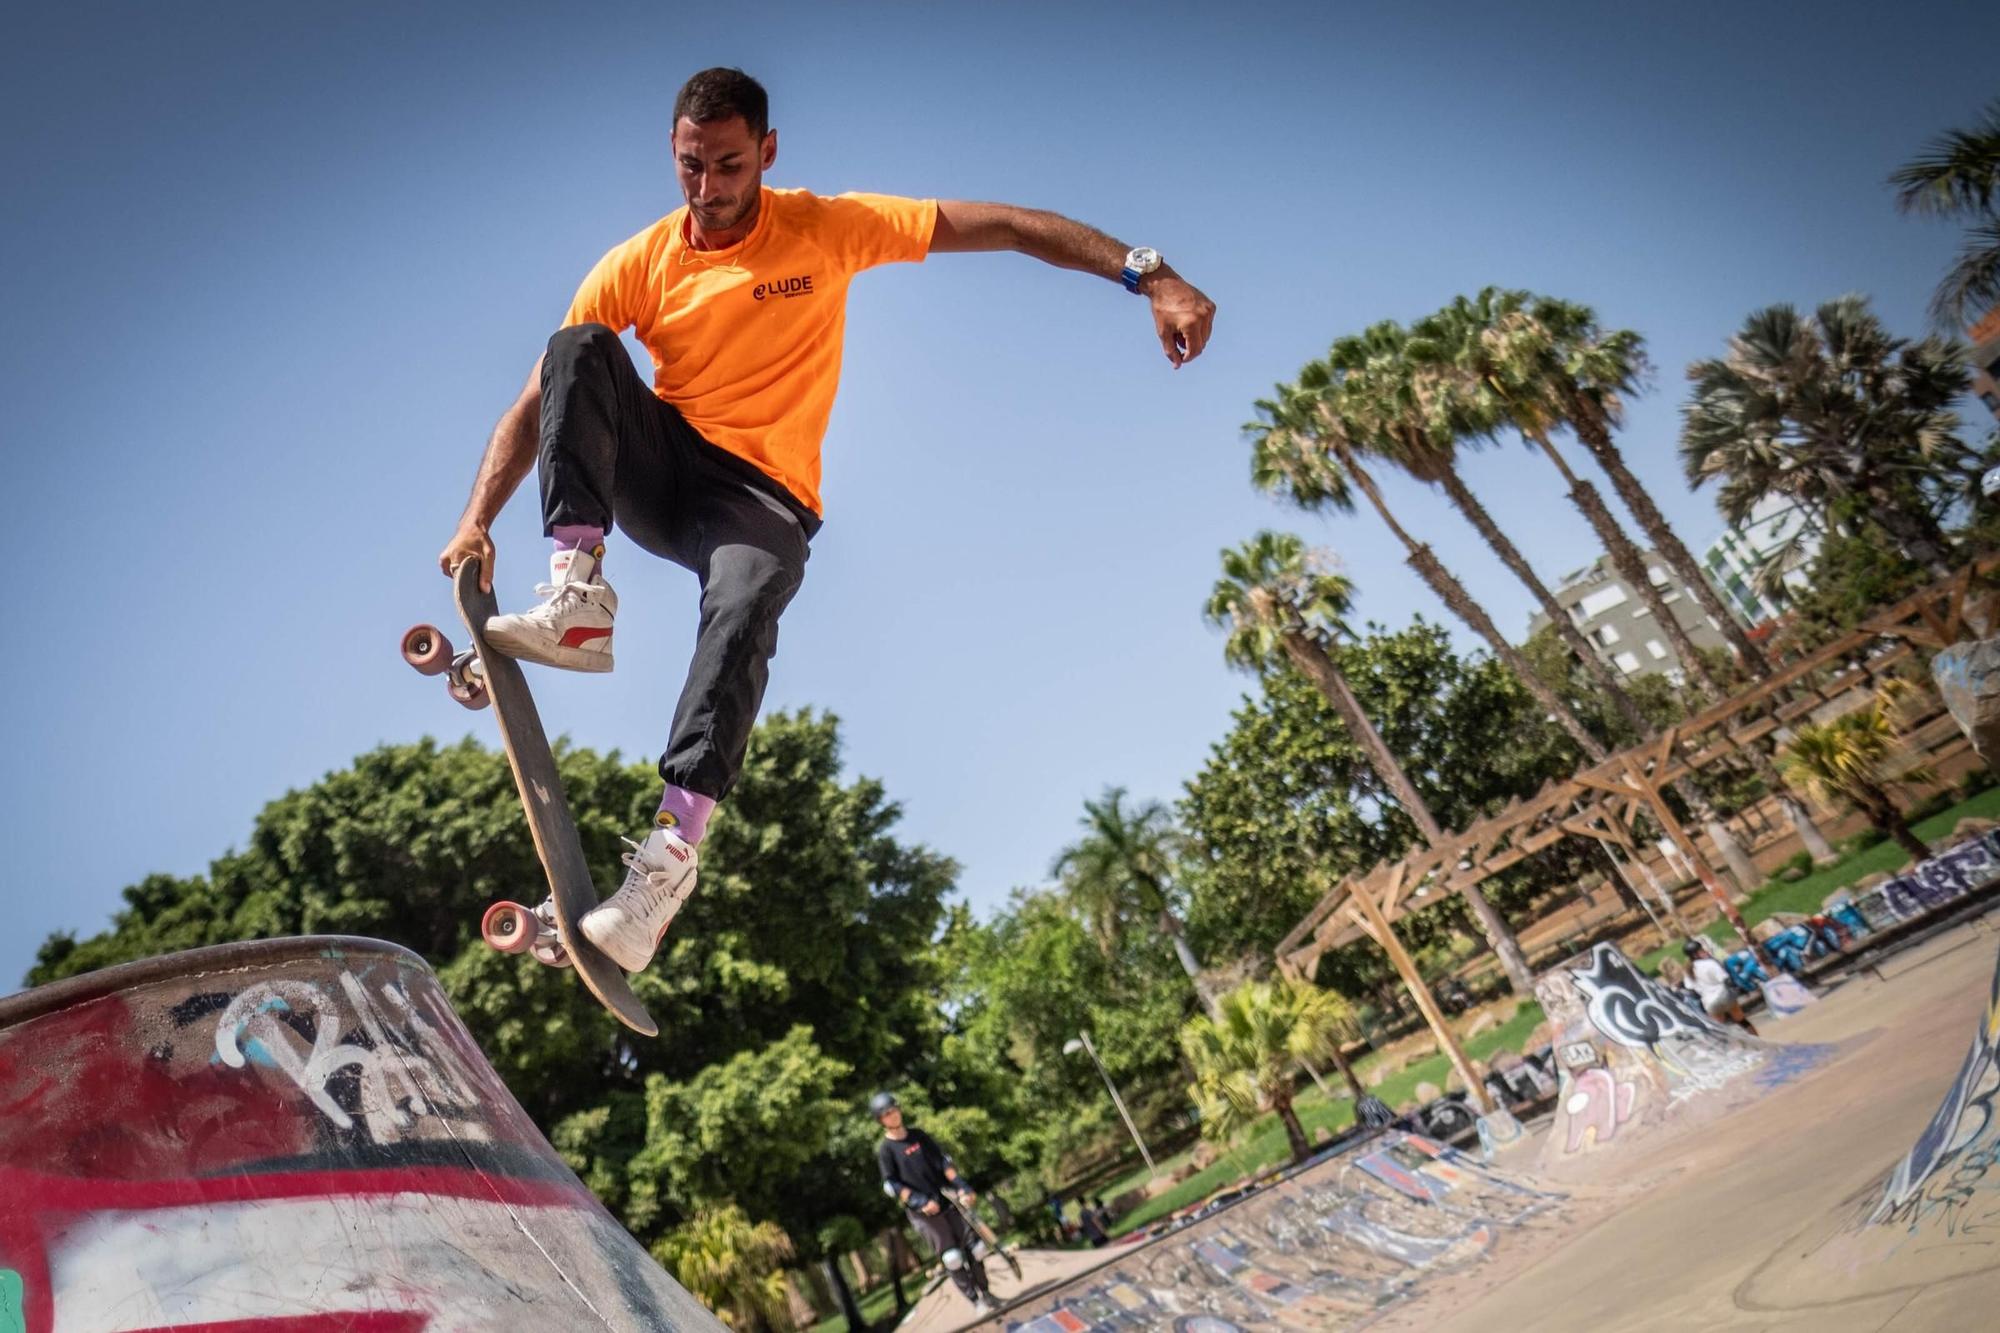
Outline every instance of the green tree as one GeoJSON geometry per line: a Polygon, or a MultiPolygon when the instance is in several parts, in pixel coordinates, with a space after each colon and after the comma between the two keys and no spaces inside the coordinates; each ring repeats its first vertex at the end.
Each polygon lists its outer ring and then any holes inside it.
{"type": "Polygon", "coordinates": [[[1879,832],[1895,840],[1915,861],[1927,858],[1930,849],[1916,837],[1887,787],[1904,782],[1927,784],[1937,781],[1935,772],[1923,764],[1908,761],[1898,742],[1898,712],[1910,687],[1899,681],[1886,682],[1868,704],[1824,722],[1799,726],[1781,758],[1787,772],[1818,799],[1848,803],[1860,811],[1879,832]]]}
{"type": "MultiPolygon", "coordinates": [[[[429,958],[493,1066],[574,1167],[645,1244],[653,1245],[703,1211],[731,1203],[813,1245],[825,1220],[842,1214],[887,1219],[867,1143],[850,1141],[856,1105],[874,1085],[937,1062],[947,1025],[939,1006],[946,978],[934,943],[956,873],[951,861],[896,837],[900,812],[876,780],[843,776],[836,719],[804,711],[774,714],[758,725],[738,788],[709,827],[702,887],[679,916],[661,957],[634,984],[663,1029],[659,1041],[633,1040],[568,975],[491,952],[475,934],[487,903],[532,894],[544,881],[504,758],[471,742],[385,746],[264,807],[244,848],[219,857],[201,878],[150,877],[131,887],[110,931],[80,942],[56,937],[42,947],[34,982],[165,951],[231,940],[327,931],[363,932],[410,946],[429,958]]],[[[659,786],[653,767],[563,745],[557,757],[587,855],[604,883],[619,870],[620,836],[648,820],[659,786]]]]}
{"type": "Polygon", "coordinates": [[[783,1267],[794,1255],[793,1245],[782,1229],[770,1223],[755,1223],[734,1203],[700,1210],[690,1222],[664,1238],[652,1248],[656,1258],[671,1271],[685,1288],[734,1330],[766,1329],[789,1331],[792,1326],[783,1267]]]}
{"type": "Polygon", "coordinates": [[[1052,1188],[1064,1184],[1074,1162],[1127,1152],[1125,1134],[1088,1060],[1064,1054],[1063,1046],[1085,1030],[1144,1132],[1152,1134],[1183,1107],[1174,1036],[1194,1005],[1176,962],[1145,932],[1123,932],[1108,955],[1056,891],[1017,892],[991,920],[957,929],[946,941],[950,973],[943,1007],[953,1018],[937,1063],[897,1089],[917,1108],[950,1106],[957,1117],[965,1089],[983,1089],[978,1105],[989,1115],[985,1123],[965,1124],[930,1110],[925,1122],[941,1125],[974,1179],[996,1175],[994,1158],[1052,1188]]]}
{"type": "MultiPolygon", "coordinates": [[[[1269,951],[1315,902],[1321,877],[1354,874],[1410,851],[1420,836],[1328,699],[1296,671],[1265,672],[1184,792],[1178,812],[1187,836],[1190,934],[1210,956],[1269,951]]],[[[1358,701],[1438,818],[1460,828],[1572,771],[1575,751],[1509,669],[1485,655],[1459,655],[1443,627],[1420,620],[1395,631],[1380,628],[1329,649],[1358,701]]],[[[1521,877],[1499,876],[1482,887],[1495,907],[1516,915],[1575,879],[1551,852],[1523,862],[1521,877]]],[[[1478,931],[1467,904],[1454,895],[1397,923],[1418,947],[1441,941],[1460,927],[1478,931]]],[[[1377,952],[1361,948],[1329,961],[1351,995],[1390,976],[1377,952]]]]}
{"type": "Polygon", "coordinates": [[[1275,1112],[1283,1123],[1294,1163],[1303,1161],[1312,1151],[1294,1107],[1295,1081],[1306,1063],[1336,1057],[1341,1042],[1352,1033],[1353,1015],[1347,1003],[1335,993],[1298,981],[1249,982],[1218,998],[1215,1015],[1194,1018],[1180,1032],[1181,1047],[1196,1075],[1188,1091],[1200,1112],[1204,1134],[1225,1143],[1234,1132],[1262,1115],[1275,1112]]]}
{"type": "Polygon", "coordinates": [[[1170,813],[1159,801],[1126,808],[1124,788],[1112,787],[1098,801],[1085,801],[1082,821],[1086,835],[1057,854],[1052,868],[1072,906],[1083,916],[1107,952],[1114,946],[1127,921],[1135,917],[1150,921],[1171,944],[1179,965],[1191,981],[1197,979],[1202,969],[1186,940],[1184,925],[1174,907],[1173,865],[1175,858],[1175,836],[1170,813]]]}
{"type": "Polygon", "coordinates": [[[2000,300],[2000,200],[2000,99],[1995,99],[1969,128],[1951,130],[1928,143],[1923,151],[1891,176],[1899,208],[1907,212],[1962,220],[1967,226],[1963,247],[1932,297],[1931,312],[1941,328],[1962,328],[2000,300]]]}
{"type": "MultiPolygon", "coordinates": [[[[1279,660],[1288,660],[1326,696],[1388,790],[1430,846],[1442,845],[1445,832],[1359,703],[1328,648],[1335,637],[1348,634],[1343,618],[1351,602],[1351,582],[1332,572],[1326,553],[1308,551],[1298,537],[1264,532],[1242,547],[1222,553],[1224,576],[1215,587],[1204,611],[1209,622],[1228,631],[1224,654],[1233,665],[1255,671],[1267,671],[1279,660]]],[[[1467,886],[1464,895],[1517,994],[1532,994],[1533,978],[1520,947],[1510,928],[1476,887],[1467,886]]]]}
{"type": "Polygon", "coordinates": [[[1718,508],[1731,523],[1742,523],[1760,501],[1776,496],[1793,502],[1822,532],[1879,528],[1912,561],[1939,574],[1949,571],[1951,553],[1940,515],[1963,495],[1981,460],[1959,440],[1953,404],[1969,384],[1959,343],[1931,336],[1914,342],[1891,335],[1861,296],[1849,295],[1823,304],[1809,316],[1784,303],[1752,312],[1722,358],[1698,360],[1687,369],[1694,393],[1684,409],[1680,451],[1685,474],[1693,487],[1719,481],[1718,508]]]}

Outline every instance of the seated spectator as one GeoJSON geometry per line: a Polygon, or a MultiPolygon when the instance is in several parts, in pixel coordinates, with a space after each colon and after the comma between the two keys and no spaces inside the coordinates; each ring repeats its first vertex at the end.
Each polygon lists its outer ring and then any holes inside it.
{"type": "Polygon", "coordinates": [[[1107,1244],[1108,1238],[1088,1200],[1080,1198],[1077,1205],[1078,1209],[1077,1228],[1093,1248],[1099,1248],[1107,1244]]]}
{"type": "Polygon", "coordinates": [[[1697,938],[1684,943],[1684,952],[1689,960],[1689,971],[1692,982],[1701,999],[1704,1010],[1711,1018],[1736,1024],[1755,1036],[1757,1032],[1745,1014],[1723,966],[1715,960],[1706,940],[1697,938]]]}

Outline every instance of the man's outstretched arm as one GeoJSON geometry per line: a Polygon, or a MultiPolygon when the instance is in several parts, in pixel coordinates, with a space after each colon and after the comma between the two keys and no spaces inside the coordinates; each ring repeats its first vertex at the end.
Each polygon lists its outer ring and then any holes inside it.
{"type": "MultiPolygon", "coordinates": [[[[1118,282],[1129,247],[1099,230],[1052,212],[993,203],[941,200],[929,253],[1012,250],[1056,266],[1091,273],[1118,282]]],[[[1168,358],[1177,368],[1200,354],[1210,337],[1216,304],[1164,263],[1139,281],[1139,292],[1150,300],[1158,336],[1168,358]]]]}

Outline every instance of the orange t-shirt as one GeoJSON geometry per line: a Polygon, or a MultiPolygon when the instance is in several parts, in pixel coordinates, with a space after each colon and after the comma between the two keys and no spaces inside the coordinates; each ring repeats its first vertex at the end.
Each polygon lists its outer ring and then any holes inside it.
{"type": "Polygon", "coordinates": [[[608,252],[586,275],[563,324],[602,323],[618,333],[633,327],[655,361],[654,393],[677,408],[708,441],[754,464],[818,514],[822,442],[836,393],[842,354],[847,289],[853,274],[884,263],[922,261],[928,252],[937,214],[937,202],[864,193],[821,197],[806,191],[765,187],[755,228],[745,240],[725,250],[698,251],[687,244],[684,206],[608,252]]]}

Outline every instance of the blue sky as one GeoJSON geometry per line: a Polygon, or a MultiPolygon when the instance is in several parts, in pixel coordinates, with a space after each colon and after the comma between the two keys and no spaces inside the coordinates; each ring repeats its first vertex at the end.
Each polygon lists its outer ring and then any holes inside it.
{"type": "MultiPolygon", "coordinates": [[[[846,378],[826,446],[827,523],[785,627],[766,707],[824,706],[843,717],[851,768],[882,777],[906,809],[905,832],[962,860],[964,892],[983,909],[1042,877],[1088,797],[1112,782],[1168,800],[1199,766],[1243,690],[1198,614],[1222,549],[1264,526],[1290,526],[1342,551],[1369,619],[1444,616],[1370,519],[1309,519],[1253,494],[1238,430],[1253,400],[1340,334],[1496,283],[1560,293],[1649,338],[1658,382],[1632,409],[1622,444],[1689,541],[1718,531],[1710,497],[1686,494],[1672,456],[1683,371],[1760,305],[1868,291],[1894,326],[1913,333],[1954,234],[1895,214],[1882,179],[1931,134],[1970,117],[1997,90],[1983,5],[1676,6],[1651,16],[1588,5],[1370,7],[1245,5],[733,6],[700,16],[669,5],[277,6],[43,5],[14,15],[0,59],[0,380],[16,565],[1,674],[0,818],[12,928],[0,944],[0,989],[18,979],[46,931],[101,929],[123,886],[154,870],[191,874],[246,837],[259,806],[381,742],[492,731],[400,665],[393,646],[406,624],[453,614],[433,558],[454,525],[485,437],[595,258],[678,203],[665,147],[678,83],[705,64],[742,64],[769,86],[782,148],[772,183],[1050,206],[1162,251],[1221,307],[1209,354],[1178,374],[1160,357],[1143,304],[1115,287],[1010,256],[952,256],[864,275],[851,299],[846,378]]],[[[693,634],[692,577],[615,544],[620,666],[611,678],[538,677],[550,729],[640,757],[660,749],[693,634]]],[[[1550,577],[1590,561],[1592,540],[1527,454],[1506,450],[1471,464],[1472,483],[1550,577]]],[[[1391,479],[1391,501],[1515,633],[1529,606],[1438,498],[1391,479]]],[[[545,562],[533,506],[517,498],[497,526],[503,601],[523,603],[545,562]]]]}

